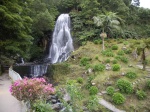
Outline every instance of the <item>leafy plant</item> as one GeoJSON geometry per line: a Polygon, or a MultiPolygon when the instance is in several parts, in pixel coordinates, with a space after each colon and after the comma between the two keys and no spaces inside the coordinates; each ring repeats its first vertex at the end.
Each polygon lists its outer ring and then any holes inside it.
{"type": "Polygon", "coordinates": [[[85,65],[89,64],[89,61],[92,59],[88,57],[83,57],[82,59],[81,57],[80,64],[82,66],[87,66],[85,65]]]}
{"type": "Polygon", "coordinates": [[[137,76],[138,75],[134,72],[128,72],[126,73],[126,77],[127,77],[131,79],[135,79],[137,76]]]}
{"type": "Polygon", "coordinates": [[[105,62],[106,63],[110,63],[110,59],[106,59],[105,62]]]}
{"type": "Polygon", "coordinates": [[[113,95],[115,91],[114,87],[110,86],[106,88],[107,94],[109,95],[113,95]]]}
{"type": "Polygon", "coordinates": [[[117,60],[115,58],[112,62],[113,64],[117,64],[117,60]]]}
{"type": "Polygon", "coordinates": [[[119,55],[124,55],[124,51],[122,50],[120,50],[116,53],[119,55]]]}
{"type": "Polygon", "coordinates": [[[120,93],[114,93],[114,96],[113,94],[112,99],[114,103],[120,105],[118,104],[123,104],[125,102],[126,98],[120,93]]]}
{"type": "Polygon", "coordinates": [[[54,111],[51,106],[51,104],[47,103],[44,101],[40,100],[36,100],[33,104],[31,108],[32,108],[33,111],[38,112],[54,112],[54,111]]]}
{"type": "Polygon", "coordinates": [[[131,49],[128,49],[124,50],[124,53],[127,54],[131,54],[132,52],[132,50],[131,49]]]}
{"type": "Polygon", "coordinates": [[[82,84],[83,82],[83,78],[82,77],[78,77],[77,80],[78,83],[82,84]]]}
{"type": "Polygon", "coordinates": [[[148,80],[146,84],[146,85],[150,90],[150,80],[148,80]]]}
{"type": "Polygon", "coordinates": [[[93,41],[95,45],[96,44],[102,44],[102,40],[98,39],[93,41]]]}
{"type": "Polygon", "coordinates": [[[113,45],[112,48],[112,50],[118,50],[118,46],[117,45],[113,45]]]}
{"type": "Polygon", "coordinates": [[[98,88],[95,86],[91,86],[89,89],[90,96],[91,95],[96,95],[98,92],[98,88]]]}
{"type": "Polygon", "coordinates": [[[99,107],[98,99],[96,95],[91,95],[93,96],[90,96],[87,106],[88,110],[92,111],[90,112],[94,111],[98,111],[98,105],[99,107]]]}
{"type": "Polygon", "coordinates": [[[123,63],[128,63],[128,58],[127,58],[123,56],[122,55],[121,60],[123,63]]]}
{"type": "Polygon", "coordinates": [[[97,64],[99,65],[95,65],[93,69],[95,71],[104,71],[105,69],[105,65],[101,64],[97,64]]]}
{"type": "Polygon", "coordinates": [[[119,71],[121,67],[120,66],[119,64],[113,64],[112,66],[112,70],[115,71],[119,71]]]}
{"type": "Polygon", "coordinates": [[[122,93],[127,93],[128,94],[133,92],[133,88],[132,84],[128,81],[124,79],[120,79],[116,82],[118,83],[116,84],[122,93]]]}
{"type": "Polygon", "coordinates": [[[97,55],[95,58],[97,61],[99,59],[97,55]]]}
{"type": "Polygon", "coordinates": [[[29,101],[31,102],[38,99],[45,99],[51,94],[55,92],[55,90],[52,86],[52,84],[47,84],[44,78],[36,78],[28,79],[30,78],[25,78],[22,80],[18,80],[13,83],[10,88],[10,90],[11,94],[15,97],[20,101],[29,101]]]}
{"type": "Polygon", "coordinates": [[[91,81],[95,78],[92,74],[91,76],[88,77],[86,87],[88,90],[92,85],[91,81]]]}
{"type": "Polygon", "coordinates": [[[137,96],[139,100],[141,100],[145,99],[147,95],[146,94],[143,90],[138,90],[136,93],[137,96]]]}
{"type": "Polygon", "coordinates": [[[114,56],[114,52],[113,54],[112,50],[108,49],[104,51],[102,51],[102,55],[109,57],[113,57],[114,56]]]}

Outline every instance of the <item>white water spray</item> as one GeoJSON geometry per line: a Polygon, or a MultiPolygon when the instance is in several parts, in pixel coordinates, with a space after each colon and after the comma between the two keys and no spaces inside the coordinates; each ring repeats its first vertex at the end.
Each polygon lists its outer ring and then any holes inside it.
{"type": "Polygon", "coordinates": [[[62,62],[67,60],[71,52],[74,50],[72,38],[70,32],[70,19],[69,14],[61,14],[58,18],[56,22],[55,28],[53,34],[53,38],[50,50],[49,57],[51,59],[51,63],[53,63],[62,62]]]}

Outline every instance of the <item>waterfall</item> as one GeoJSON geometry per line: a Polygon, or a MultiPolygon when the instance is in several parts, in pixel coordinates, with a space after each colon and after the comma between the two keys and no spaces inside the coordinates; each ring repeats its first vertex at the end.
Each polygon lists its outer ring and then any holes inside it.
{"type": "Polygon", "coordinates": [[[51,59],[51,63],[53,63],[62,62],[67,60],[71,52],[74,50],[72,38],[70,32],[70,19],[69,14],[61,14],[58,18],[55,25],[55,30],[54,28],[52,43],[50,49],[49,58],[51,59]]]}

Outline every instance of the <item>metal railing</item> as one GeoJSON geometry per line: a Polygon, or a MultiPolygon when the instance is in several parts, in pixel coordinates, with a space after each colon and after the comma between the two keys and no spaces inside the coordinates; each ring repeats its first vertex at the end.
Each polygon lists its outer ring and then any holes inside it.
{"type": "Polygon", "coordinates": [[[10,76],[13,81],[19,80],[22,80],[21,76],[11,68],[9,68],[9,78],[10,76]]]}

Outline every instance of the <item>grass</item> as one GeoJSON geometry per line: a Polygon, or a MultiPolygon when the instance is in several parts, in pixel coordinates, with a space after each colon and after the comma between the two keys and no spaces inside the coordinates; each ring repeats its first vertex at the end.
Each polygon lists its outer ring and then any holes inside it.
{"type": "MultiPolygon", "coordinates": [[[[116,85],[116,81],[121,78],[125,79],[131,82],[132,83],[137,80],[147,75],[147,71],[144,71],[138,68],[136,65],[140,59],[140,55],[136,61],[132,56],[132,54],[124,54],[124,57],[128,58],[128,63],[124,63],[120,60],[117,60],[117,65],[118,63],[121,67],[120,71],[105,70],[103,71],[97,72],[87,73],[87,67],[85,66],[80,66],[80,62],[81,58],[86,57],[90,58],[91,59],[89,62],[90,68],[92,68],[97,64],[106,64],[105,60],[109,59],[110,61],[110,67],[111,65],[112,67],[113,63],[112,61],[116,59],[115,57],[118,56],[118,51],[122,50],[122,47],[127,47],[125,48],[130,49],[130,43],[132,42],[131,38],[130,40],[124,40],[120,39],[120,40],[111,39],[104,42],[109,46],[109,47],[105,47],[106,50],[111,48],[111,46],[116,45],[118,46],[118,49],[113,51],[114,56],[113,57],[109,57],[102,55],[102,45],[100,44],[95,44],[92,42],[88,42],[84,45],[80,47],[74,52],[72,54],[73,58],[70,57],[67,61],[62,63],[57,66],[57,64],[52,66],[56,66],[53,73],[53,77],[54,81],[58,83],[58,88],[65,85],[68,80],[77,80],[78,76],[83,78],[83,82],[80,86],[85,97],[82,101],[84,106],[84,102],[86,102],[89,96],[89,91],[84,87],[87,83],[88,78],[91,76],[95,77],[94,78],[91,82],[91,83],[95,83],[95,87],[96,85],[100,91],[98,92],[105,91],[108,86],[107,83],[111,82],[111,86],[112,86],[117,89],[116,85]],[[121,75],[122,73],[126,73],[129,71],[136,72],[137,76],[135,79],[130,79],[126,77],[121,75]],[[129,64],[130,65],[132,66],[130,68],[129,64]],[[97,57],[99,58],[94,58],[97,57]]],[[[150,102],[150,96],[148,95],[147,99],[140,101],[137,99],[135,93],[129,94],[131,95],[124,94],[126,98],[126,102],[123,104],[119,106],[114,104],[112,101],[111,97],[107,94],[103,95],[103,98],[112,103],[120,109],[131,112],[134,111],[141,112],[138,110],[143,110],[147,111],[150,110],[150,107],[147,105],[150,105],[149,100],[150,102]]],[[[135,89],[142,88],[144,88],[145,82],[142,82],[138,84],[140,85],[135,85],[135,89]]],[[[148,66],[150,61],[150,56],[148,54],[147,58],[148,62],[148,66]]],[[[147,95],[148,94],[150,94],[150,91],[146,90],[147,95]]],[[[103,111],[107,112],[105,108],[99,107],[103,109],[103,111]]],[[[81,104],[81,100],[80,102],[77,102],[77,104],[81,104]]]]}

